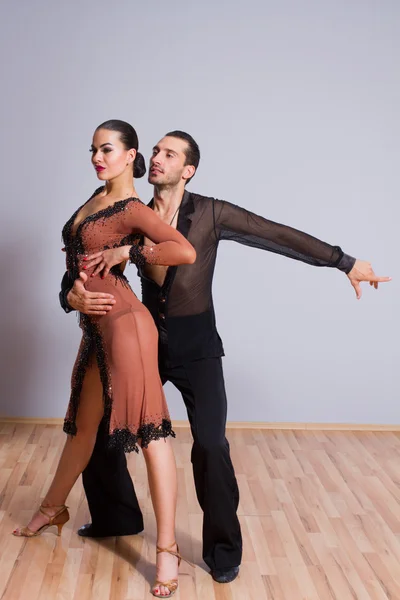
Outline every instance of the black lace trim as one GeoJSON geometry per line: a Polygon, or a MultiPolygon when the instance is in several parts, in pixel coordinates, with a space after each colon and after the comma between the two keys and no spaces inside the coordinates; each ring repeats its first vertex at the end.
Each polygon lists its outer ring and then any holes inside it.
{"type": "Polygon", "coordinates": [[[134,293],[130,285],[129,281],[122,271],[120,269],[118,265],[115,265],[115,266],[111,268],[109,273],[115,277],[115,286],[119,282],[126,288],[133,292],[134,293]]]}
{"type": "Polygon", "coordinates": [[[146,263],[146,259],[142,251],[143,246],[142,246],[138,244],[133,244],[130,249],[129,254],[129,258],[131,263],[135,264],[139,268],[144,266],[146,263]]]}
{"type": "Polygon", "coordinates": [[[62,231],[62,239],[65,245],[67,269],[72,279],[76,279],[79,275],[78,258],[79,254],[84,254],[83,245],[80,235],[80,227],[83,221],[79,226],[74,237],[72,234],[72,229],[76,218],[79,212],[90,200],[104,190],[104,186],[101,186],[97,188],[86,202],[77,208],[70,218],[65,224],[62,231]]]}
{"type": "Polygon", "coordinates": [[[63,432],[64,432],[69,435],[74,436],[77,434],[77,429],[75,421],[75,419],[73,420],[65,419],[64,421],[63,428],[63,432]]]}
{"type": "MultiPolygon", "coordinates": [[[[147,448],[151,441],[154,441],[171,436],[175,438],[177,434],[173,431],[171,421],[167,419],[163,419],[161,424],[149,423],[141,425],[136,433],[127,428],[114,430],[107,438],[106,444],[109,449],[121,448],[127,453],[134,452],[138,453],[140,447],[147,448]]],[[[63,431],[69,435],[75,436],[77,432],[76,425],[74,421],[65,420],[63,431]]]]}
{"type": "Polygon", "coordinates": [[[72,378],[72,386],[69,406],[63,429],[65,433],[72,435],[76,435],[77,429],[76,424],[76,420],[84,378],[89,362],[90,357],[94,354],[98,365],[103,391],[104,415],[106,422],[110,422],[112,403],[112,390],[111,377],[107,363],[106,354],[101,334],[97,325],[91,321],[89,316],[79,313],[80,322],[83,332],[83,339],[72,378]]]}
{"type": "Polygon", "coordinates": [[[123,450],[127,453],[134,451],[139,453],[139,448],[138,441],[140,440],[142,448],[147,448],[150,442],[165,438],[169,436],[176,437],[176,435],[172,428],[172,424],[170,420],[164,418],[159,426],[154,423],[141,424],[136,434],[127,428],[114,430],[110,436],[109,435],[108,446],[111,448],[122,446],[123,450]]]}
{"type": "Polygon", "coordinates": [[[90,215],[83,219],[79,225],[76,234],[81,229],[83,225],[89,222],[95,221],[102,218],[104,219],[108,218],[121,211],[125,209],[126,205],[130,202],[142,202],[137,198],[132,197],[117,201],[113,204],[90,215]]]}
{"type": "MultiPolygon", "coordinates": [[[[76,210],[64,226],[62,232],[62,236],[66,252],[67,269],[72,279],[76,279],[79,275],[79,256],[85,255],[85,249],[81,234],[83,229],[84,225],[102,218],[105,219],[125,209],[126,205],[130,202],[138,202],[143,204],[140,199],[132,197],[123,200],[117,201],[112,205],[96,212],[90,215],[81,221],[77,228],[75,235],[72,235],[72,230],[76,217],[83,206],[102,191],[103,191],[105,186],[98,187],[88,200],[76,210]]],[[[129,238],[133,240],[137,238],[137,234],[131,236],[127,235],[125,239],[129,238]]]]}
{"type": "MultiPolygon", "coordinates": [[[[118,281],[126,288],[134,293],[130,285],[128,280],[121,269],[119,265],[115,265],[110,269],[109,273],[113,275],[116,279],[115,284],[116,286],[118,281]]],[[[102,250],[107,250],[124,246],[128,245],[132,245],[139,242],[141,235],[139,234],[129,234],[121,240],[119,244],[115,244],[111,246],[105,245],[102,250]]]]}
{"type": "Polygon", "coordinates": [[[139,243],[142,238],[142,234],[139,234],[131,233],[121,240],[119,245],[121,246],[130,245],[137,243],[139,243]]]}
{"type": "Polygon", "coordinates": [[[78,363],[75,365],[72,377],[72,383],[70,399],[68,410],[68,415],[64,424],[64,431],[72,435],[76,435],[76,419],[83,382],[90,356],[93,351],[92,341],[89,335],[84,330],[83,333],[82,344],[79,352],[78,363]],[[65,429],[67,418],[68,420],[68,431],[65,429]]]}

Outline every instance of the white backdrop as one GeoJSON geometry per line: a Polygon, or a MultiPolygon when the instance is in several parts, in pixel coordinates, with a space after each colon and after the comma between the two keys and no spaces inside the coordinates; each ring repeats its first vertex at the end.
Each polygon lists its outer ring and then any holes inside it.
{"type": "MultiPolygon", "coordinates": [[[[2,287],[1,332],[1,413],[11,416],[63,417],[68,397],[70,373],[81,334],[74,315],[64,315],[58,304],[59,283],[65,267],[59,235],[64,222],[97,185],[88,152],[94,127],[108,118],[126,119],[137,128],[144,156],[166,131],[177,128],[190,132],[201,146],[202,164],[189,189],[233,202],[272,219],[295,226],[372,262],[377,273],[395,278],[376,292],[366,287],[359,303],[344,274],[334,270],[317,268],[228,242],[221,244],[214,286],[217,320],[227,355],[224,361],[230,420],[383,423],[399,423],[399,261],[398,257],[399,197],[400,6],[398,2],[284,0],[278,3],[268,0],[138,3],[131,2],[26,0],[1,4],[1,158],[2,180],[0,262],[2,287]]],[[[173,418],[185,418],[183,403],[171,386],[166,389],[173,418]]],[[[142,179],[137,187],[143,200],[151,199],[151,187],[142,179]]],[[[138,291],[134,268],[127,273],[138,291]]]]}

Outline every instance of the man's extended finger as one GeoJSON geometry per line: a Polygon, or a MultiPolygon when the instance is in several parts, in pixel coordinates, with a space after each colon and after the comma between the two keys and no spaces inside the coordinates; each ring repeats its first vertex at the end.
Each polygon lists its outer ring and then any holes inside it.
{"type": "Polygon", "coordinates": [[[95,299],[99,299],[114,300],[114,296],[110,294],[106,293],[96,292],[86,292],[88,298],[92,300],[95,299]]]}
{"type": "Polygon", "coordinates": [[[92,310],[88,311],[84,314],[100,316],[105,315],[109,312],[108,311],[100,310],[92,310]]]}
{"type": "Polygon", "coordinates": [[[115,300],[107,299],[86,299],[85,305],[86,304],[88,308],[92,309],[94,306],[98,306],[101,305],[104,309],[104,306],[113,306],[116,302],[115,300]]]}
{"type": "Polygon", "coordinates": [[[378,277],[374,276],[369,279],[370,281],[378,283],[381,282],[387,282],[392,280],[392,277],[378,277]]]}
{"type": "Polygon", "coordinates": [[[92,305],[94,306],[89,306],[87,307],[87,311],[98,312],[109,312],[112,308],[112,306],[110,305],[92,305]]]}
{"type": "Polygon", "coordinates": [[[374,273],[370,274],[360,274],[360,276],[351,277],[350,280],[354,282],[360,282],[364,281],[372,283],[379,282],[388,282],[392,280],[392,277],[378,277],[374,273]]]}
{"type": "Polygon", "coordinates": [[[360,286],[359,283],[355,283],[353,284],[352,284],[354,289],[356,293],[356,296],[358,300],[360,299],[362,295],[362,291],[360,286]]]}

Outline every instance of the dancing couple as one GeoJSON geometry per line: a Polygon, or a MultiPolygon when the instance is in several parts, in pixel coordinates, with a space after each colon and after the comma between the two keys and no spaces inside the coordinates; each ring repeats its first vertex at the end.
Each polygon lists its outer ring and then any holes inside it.
{"type": "Polygon", "coordinates": [[[391,278],[376,276],[368,262],[354,259],[341,250],[298,230],[268,220],[230,203],[187,192],[186,185],[194,175],[200,160],[199,147],[189,134],[172,130],[155,145],[150,159],[148,180],[154,187],[154,197],[147,207],[138,199],[134,181],[147,171],[134,128],[123,121],[110,120],[97,127],[91,145],[92,161],[99,180],[106,182],[70,218],[63,230],[67,264],[59,299],[65,311],[79,310],[82,339],[72,375],[71,395],[63,429],[68,435],[54,479],[43,501],[28,526],[13,531],[16,536],[37,536],[54,524],[60,533],[69,516],[64,502],[81,472],[92,520],[77,532],[84,538],[136,534],[143,530],[143,521],[124,453],[143,449],[157,526],[157,574],[151,593],[157,597],[172,597],[178,586],[178,569],[181,558],[175,539],[175,518],[177,487],[176,468],[170,437],[174,435],[162,387],[169,380],[183,394],[193,437],[192,462],[197,497],[203,512],[203,557],[215,581],[226,584],[238,576],[242,553],[242,538],[237,512],[239,493],[225,432],[227,405],[222,367],[223,345],[217,330],[212,298],[212,282],[219,241],[231,240],[318,266],[333,267],[345,272],[360,299],[362,280],[375,287],[391,278]],[[135,296],[123,272],[128,260],[136,265],[142,284],[142,302],[135,296]]]}

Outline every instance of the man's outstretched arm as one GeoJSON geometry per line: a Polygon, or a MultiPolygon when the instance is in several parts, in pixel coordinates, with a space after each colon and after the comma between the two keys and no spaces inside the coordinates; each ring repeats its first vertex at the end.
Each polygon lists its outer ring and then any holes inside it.
{"type": "Polygon", "coordinates": [[[358,260],[344,253],[339,246],[333,246],[299,230],[269,220],[228,202],[214,200],[214,220],[215,234],[219,240],[232,240],[250,246],[266,250],[316,266],[334,267],[346,273],[356,292],[357,298],[361,297],[360,281],[367,281],[377,289],[379,282],[391,281],[389,277],[377,277],[374,272],[369,262],[358,260]]]}
{"type": "Polygon", "coordinates": [[[112,308],[115,303],[114,296],[106,293],[90,292],[85,289],[85,284],[88,278],[86,274],[82,272],[79,274],[79,278],[73,281],[70,277],[67,271],[63,277],[61,284],[61,290],[59,296],[60,304],[64,311],[68,313],[75,310],[85,314],[99,316],[107,314],[112,308]]]}

